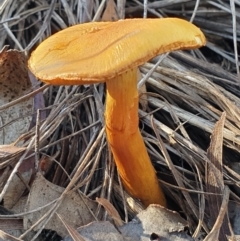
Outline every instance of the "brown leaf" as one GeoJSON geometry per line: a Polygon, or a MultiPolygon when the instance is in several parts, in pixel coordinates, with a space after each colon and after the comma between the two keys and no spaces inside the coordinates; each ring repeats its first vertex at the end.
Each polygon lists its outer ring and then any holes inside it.
{"type": "MultiPolygon", "coordinates": [[[[17,175],[14,175],[11,182],[9,182],[8,187],[4,196],[4,207],[10,209],[17,203],[24,192],[28,186],[29,183],[32,175],[35,169],[34,162],[34,158],[29,158],[25,159],[25,160],[20,166],[18,169],[17,175]]],[[[2,169],[0,173],[2,176],[3,172],[7,173],[8,169],[6,167],[11,165],[13,166],[19,159],[20,154],[27,148],[22,147],[18,147],[13,145],[0,145],[0,169],[2,169]]],[[[7,180],[10,174],[9,172],[5,177],[1,176],[1,184],[0,191],[2,191],[3,187],[7,180]]]]}
{"type": "Polygon", "coordinates": [[[7,209],[12,209],[17,203],[23,195],[25,190],[30,187],[29,186],[30,181],[33,171],[33,169],[29,169],[28,171],[22,172],[23,173],[18,172],[17,175],[14,175],[11,182],[9,183],[8,188],[4,196],[4,207],[9,208],[7,209]]]}
{"type": "MultiPolygon", "coordinates": [[[[212,223],[215,223],[219,215],[223,199],[224,183],[223,179],[222,160],[223,138],[223,132],[226,115],[224,111],[220,119],[216,124],[213,131],[211,138],[211,142],[209,147],[207,151],[207,155],[210,163],[206,163],[206,190],[210,193],[216,193],[216,195],[209,195],[208,197],[210,217],[212,223]]],[[[219,233],[219,237],[218,236],[219,241],[227,241],[226,235],[230,235],[230,228],[229,230],[227,215],[226,215],[222,222],[222,226],[219,233]]],[[[215,231],[214,235],[218,234],[215,231]]]]}
{"type": "MultiPolygon", "coordinates": [[[[24,95],[31,85],[28,75],[28,71],[27,67],[26,58],[23,52],[20,52],[16,50],[7,50],[6,46],[0,53],[0,70],[1,68],[0,77],[0,106],[8,103],[24,95]]],[[[15,141],[21,134],[25,133],[28,129],[30,124],[33,107],[33,98],[20,102],[13,106],[5,109],[1,113],[1,119],[0,140],[0,144],[9,144],[15,141]]]]}
{"type": "Polygon", "coordinates": [[[227,236],[230,236],[226,233],[223,233],[223,236],[219,236],[220,233],[224,224],[224,219],[226,219],[226,225],[228,224],[227,221],[228,222],[226,218],[226,214],[228,210],[228,206],[229,196],[230,191],[228,187],[229,186],[225,186],[223,193],[222,203],[220,209],[218,216],[212,229],[209,234],[205,237],[204,241],[209,241],[224,240],[224,239],[229,241],[230,240],[235,240],[234,236],[233,238],[232,236],[229,240],[227,236]]]}
{"type": "MultiPolygon", "coordinates": [[[[183,229],[187,226],[187,222],[177,213],[169,210],[159,205],[150,205],[147,209],[138,214],[134,219],[134,220],[118,228],[118,230],[109,222],[94,222],[88,225],[80,227],[78,230],[81,235],[87,240],[96,241],[104,241],[108,240],[117,241],[123,241],[127,240],[136,241],[149,241],[152,234],[156,234],[156,236],[160,237],[160,240],[171,241],[194,241],[183,229]]],[[[66,238],[64,241],[70,241],[71,239],[66,238]]]]}
{"type": "MultiPolygon", "coordinates": [[[[97,208],[97,203],[89,199],[82,195],[82,196],[75,192],[70,192],[66,195],[57,211],[62,217],[67,217],[69,221],[74,228],[87,224],[95,219],[92,214],[97,208]]],[[[43,206],[56,199],[60,197],[64,190],[64,188],[53,184],[48,181],[39,173],[38,173],[34,182],[31,188],[31,191],[29,195],[28,201],[26,205],[26,212],[43,206]]],[[[28,228],[40,219],[52,206],[51,205],[38,211],[24,216],[24,228],[28,228]]],[[[61,221],[54,215],[53,216],[50,221],[46,224],[45,228],[48,229],[55,230],[59,235],[64,236],[68,234],[61,221]]],[[[38,230],[41,224],[40,224],[33,230],[38,230]]]]}
{"type": "Polygon", "coordinates": [[[120,216],[118,212],[115,208],[107,199],[101,198],[96,198],[96,201],[100,204],[106,209],[108,213],[112,218],[116,226],[121,226],[123,225],[123,221],[122,221],[120,216]]]}

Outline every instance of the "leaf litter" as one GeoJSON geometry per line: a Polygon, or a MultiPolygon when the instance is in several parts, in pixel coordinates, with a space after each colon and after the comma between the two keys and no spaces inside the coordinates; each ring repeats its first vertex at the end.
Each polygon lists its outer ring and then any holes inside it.
{"type": "MultiPolygon", "coordinates": [[[[141,95],[145,109],[139,109],[140,123],[145,142],[162,185],[169,200],[169,208],[180,212],[186,221],[191,237],[200,240],[226,240],[225,234],[232,235],[228,215],[234,232],[238,234],[237,229],[239,218],[233,210],[237,212],[239,201],[239,182],[240,178],[239,165],[239,127],[240,113],[238,57],[239,26],[234,24],[239,18],[239,3],[231,1],[144,1],[148,4],[135,0],[129,1],[117,0],[114,8],[108,6],[108,1],[91,0],[82,2],[78,1],[24,1],[19,8],[18,0],[8,1],[0,1],[0,13],[2,17],[0,21],[0,49],[7,45],[14,49],[30,51],[46,37],[68,26],[81,22],[100,21],[107,6],[109,18],[142,17],[144,12],[150,17],[159,17],[174,16],[191,20],[204,31],[208,41],[206,48],[194,51],[179,51],[165,56],[159,65],[155,66],[158,58],[140,67],[143,79],[154,66],[154,72],[145,81],[147,92],[141,95]],[[230,231],[221,232],[227,225],[230,231]],[[232,206],[228,214],[227,205],[232,206]],[[110,16],[115,12],[118,16],[110,16]],[[213,153],[218,154],[212,159],[213,153]],[[214,202],[218,203],[213,207],[214,202]]],[[[116,168],[109,152],[104,132],[104,85],[86,86],[55,87],[44,85],[39,87],[34,88],[28,87],[28,92],[19,97],[15,96],[12,102],[0,105],[0,131],[7,127],[2,123],[2,112],[19,102],[19,98],[28,99],[34,97],[38,91],[44,96],[45,105],[39,104],[40,108],[38,116],[32,108],[29,115],[32,119],[35,113],[36,121],[19,136],[15,136],[6,144],[1,133],[0,139],[1,143],[10,145],[0,147],[1,189],[0,197],[4,202],[14,176],[18,176],[18,181],[24,184],[24,191],[15,202],[16,207],[20,202],[24,211],[26,202],[22,201],[31,196],[37,179],[36,172],[43,173],[48,181],[64,188],[58,202],[50,204],[50,211],[45,211],[38,217],[32,214],[34,227],[38,227],[30,240],[36,240],[42,231],[55,215],[69,194],[81,189],[80,197],[85,195],[92,199],[104,198],[112,203],[122,218],[127,215],[132,220],[142,209],[141,204],[125,193],[115,173],[116,168]],[[31,165],[27,169],[32,170],[29,174],[35,181],[33,186],[32,179],[26,182],[18,175],[26,158],[32,158],[31,165]]],[[[99,204],[94,212],[94,216],[102,222],[94,222],[95,231],[104,224],[106,228],[115,229],[109,222],[107,213],[99,204]]],[[[1,218],[26,218],[29,214],[17,211],[12,208],[13,214],[1,214],[1,218]]],[[[70,218],[63,217],[70,228],[75,229],[70,218]]],[[[109,5],[113,6],[113,1],[109,1],[109,5]]],[[[159,230],[154,230],[157,236],[159,230]]],[[[39,183],[39,188],[44,187],[39,183]]],[[[155,225],[149,220],[149,224],[155,225]]],[[[149,231],[147,238],[151,235],[149,231]]]]}
{"type": "MultiPolygon", "coordinates": [[[[150,205],[147,209],[138,214],[133,220],[126,224],[119,227],[117,227],[110,223],[109,221],[93,222],[85,226],[80,227],[78,230],[82,237],[87,241],[92,241],[115,240],[138,241],[136,240],[145,241],[150,240],[149,237],[154,234],[159,237],[160,240],[170,241],[171,240],[181,241],[186,240],[190,241],[194,240],[183,231],[187,226],[187,222],[177,213],[166,209],[158,205],[150,205]]],[[[63,240],[68,241],[72,240],[69,236],[63,240]]]]}

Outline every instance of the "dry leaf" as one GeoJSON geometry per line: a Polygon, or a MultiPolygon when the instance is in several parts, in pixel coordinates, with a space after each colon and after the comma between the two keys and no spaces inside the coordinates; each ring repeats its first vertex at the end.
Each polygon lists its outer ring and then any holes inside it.
{"type": "MultiPolygon", "coordinates": [[[[94,222],[88,225],[78,228],[79,233],[83,236],[86,241],[104,241],[108,240],[115,241],[149,241],[152,234],[156,234],[156,236],[160,237],[160,240],[169,241],[193,241],[193,239],[184,232],[184,229],[187,225],[186,221],[180,217],[178,213],[168,210],[158,205],[150,205],[147,209],[138,214],[135,219],[128,223],[118,228],[118,230],[109,222],[94,222]]],[[[73,240],[69,237],[65,237],[64,241],[69,241],[73,240]]]]}
{"type": "Polygon", "coordinates": [[[204,241],[228,240],[228,241],[236,239],[233,237],[230,238],[232,239],[228,239],[227,235],[228,236],[231,236],[226,233],[224,233],[223,226],[224,225],[225,225],[228,227],[228,222],[226,218],[226,214],[228,209],[228,204],[230,191],[228,187],[229,186],[225,186],[223,193],[222,203],[220,209],[219,213],[217,217],[214,225],[212,229],[205,238],[204,241]],[[224,218],[226,221],[226,223],[224,224],[224,218]],[[222,236],[220,236],[220,232],[222,232],[222,236]]]}
{"type": "MultiPolygon", "coordinates": [[[[95,220],[90,211],[89,210],[95,211],[97,207],[97,203],[89,199],[82,195],[81,198],[78,193],[74,192],[70,192],[64,199],[61,204],[57,211],[62,217],[67,217],[73,228],[76,228],[80,226],[85,225],[95,220]]],[[[56,199],[60,197],[60,196],[65,189],[49,182],[39,173],[38,173],[34,182],[31,189],[26,207],[26,212],[43,206],[56,199]]],[[[24,216],[24,228],[27,229],[36,222],[53,206],[51,205],[37,212],[32,213],[24,216]]],[[[68,234],[61,221],[54,215],[44,228],[54,230],[60,235],[64,237],[64,236],[68,234]]],[[[38,230],[40,226],[36,226],[34,230],[38,230]]]]}
{"type": "Polygon", "coordinates": [[[102,17],[102,21],[117,21],[119,19],[116,9],[116,5],[114,1],[115,0],[108,0],[107,3],[107,5],[102,17]]]}
{"type": "MultiPolygon", "coordinates": [[[[165,233],[169,235],[172,233],[184,231],[184,228],[188,226],[186,220],[183,219],[177,212],[169,210],[159,205],[152,204],[145,210],[138,214],[134,220],[126,225],[120,228],[123,233],[132,233],[132,235],[135,235],[135,227],[139,226],[139,223],[141,223],[141,227],[144,231],[144,234],[149,234],[155,233],[160,236],[164,236],[163,233],[165,233]],[[138,225],[135,224],[138,223],[138,225]]],[[[137,228],[136,231],[138,230],[137,228]]]]}
{"type": "MultiPolygon", "coordinates": [[[[124,241],[127,239],[124,239],[123,235],[115,228],[113,224],[107,221],[103,221],[99,222],[94,222],[90,224],[79,228],[78,231],[84,238],[85,241],[124,241]]],[[[71,241],[74,240],[70,237],[66,237],[65,236],[64,241],[71,241]]],[[[135,241],[133,240],[132,240],[130,241],[135,241]]]]}
{"type": "MultiPolygon", "coordinates": [[[[209,195],[208,197],[210,217],[211,218],[210,223],[215,223],[219,215],[223,199],[222,195],[218,194],[223,194],[224,186],[222,166],[222,158],[223,136],[223,132],[226,115],[224,111],[220,119],[216,124],[213,131],[211,138],[211,142],[209,147],[207,151],[207,155],[209,159],[210,163],[206,163],[206,188],[207,192],[211,193],[215,193],[218,195],[209,195]]],[[[221,229],[219,231],[219,237],[214,237],[219,239],[219,241],[227,241],[226,235],[230,235],[230,231],[229,229],[227,215],[223,220],[221,229]]],[[[214,235],[217,233],[215,231],[214,235]]]]}
{"type": "Polygon", "coordinates": [[[101,198],[96,198],[96,201],[104,207],[108,213],[112,218],[116,226],[121,226],[123,225],[123,221],[122,221],[120,216],[118,212],[115,208],[107,199],[101,198]]]}
{"type": "MultiPolygon", "coordinates": [[[[4,196],[4,207],[10,209],[17,204],[27,187],[30,181],[33,171],[32,169],[31,169],[21,173],[18,173],[18,175],[14,175],[11,182],[9,183],[8,188],[4,196]]],[[[2,188],[0,189],[1,191],[2,189],[2,188]]]]}
{"type": "MultiPolygon", "coordinates": [[[[18,169],[18,171],[17,175],[14,175],[11,182],[9,184],[6,192],[4,196],[4,207],[10,209],[19,201],[22,195],[28,186],[29,183],[33,172],[34,172],[35,168],[34,163],[34,156],[33,158],[29,158],[24,161],[20,166],[18,169]]],[[[0,172],[2,175],[0,179],[0,190],[1,192],[10,174],[11,170],[11,168],[4,168],[11,165],[13,166],[16,161],[17,163],[19,155],[27,148],[17,147],[13,145],[0,145],[0,169],[2,169],[0,172]],[[2,174],[5,173],[5,176],[2,174]]]]}
{"type": "MultiPolygon", "coordinates": [[[[26,90],[30,88],[31,84],[28,76],[28,72],[25,54],[16,50],[7,50],[6,46],[0,53],[0,106],[10,102],[15,99],[21,97],[25,94],[26,90]]],[[[0,124],[0,144],[9,144],[15,141],[21,134],[25,133],[28,129],[30,124],[33,107],[33,98],[21,102],[11,107],[7,108],[0,112],[1,121],[0,124]]]]}

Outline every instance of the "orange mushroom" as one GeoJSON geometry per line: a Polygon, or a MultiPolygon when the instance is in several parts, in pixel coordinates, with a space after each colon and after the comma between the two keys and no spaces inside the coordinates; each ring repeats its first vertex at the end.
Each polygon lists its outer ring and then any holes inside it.
{"type": "Polygon", "coordinates": [[[138,127],[138,101],[137,78],[137,67],[159,54],[180,49],[191,49],[200,47],[205,45],[205,38],[202,32],[192,24],[184,20],[173,18],[167,18],[163,19],[132,19],[122,20],[115,22],[95,22],[77,25],[61,31],[45,40],[32,54],[29,61],[29,68],[38,78],[47,83],[55,85],[74,85],[106,82],[107,95],[105,116],[107,137],[120,175],[126,190],[136,198],[140,199],[145,206],[147,206],[152,203],[159,204],[166,206],[165,197],[159,185],[156,174],[149,157],[138,127]]]}

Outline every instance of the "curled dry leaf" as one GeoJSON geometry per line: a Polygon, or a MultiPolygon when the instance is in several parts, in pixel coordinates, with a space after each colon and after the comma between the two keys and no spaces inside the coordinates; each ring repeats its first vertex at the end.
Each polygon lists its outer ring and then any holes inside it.
{"type": "MultiPolygon", "coordinates": [[[[29,81],[26,59],[23,52],[20,52],[16,50],[7,50],[7,48],[3,48],[3,49],[0,53],[0,106],[10,102],[17,98],[22,97],[31,86],[30,79],[29,81]]],[[[15,141],[21,134],[25,133],[28,129],[30,124],[33,106],[33,102],[32,98],[21,102],[11,107],[7,108],[0,112],[0,144],[9,144],[15,141]]]]}
{"type": "MultiPolygon", "coordinates": [[[[224,186],[222,161],[223,137],[223,131],[226,117],[226,113],[224,111],[220,119],[216,124],[213,131],[211,138],[211,142],[209,147],[207,151],[207,155],[209,159],[210,163],[206,163],[206,190],[210,193],[214,193],[217,195],[209,195],[208,199],[210,216],[210,222],[215,223],[219,216],[221,208],[223,202],[224,186]]],[[[215,238],[221,241],[227,241],[226,235],[230,235],[229,225],[227,215],[228,217],[227,210],[225,216],[221,221],[222,222],[217,233],[220,236],[215,238]]],[[[207,240],[213,240],[211,236],[207,240]]]]}

